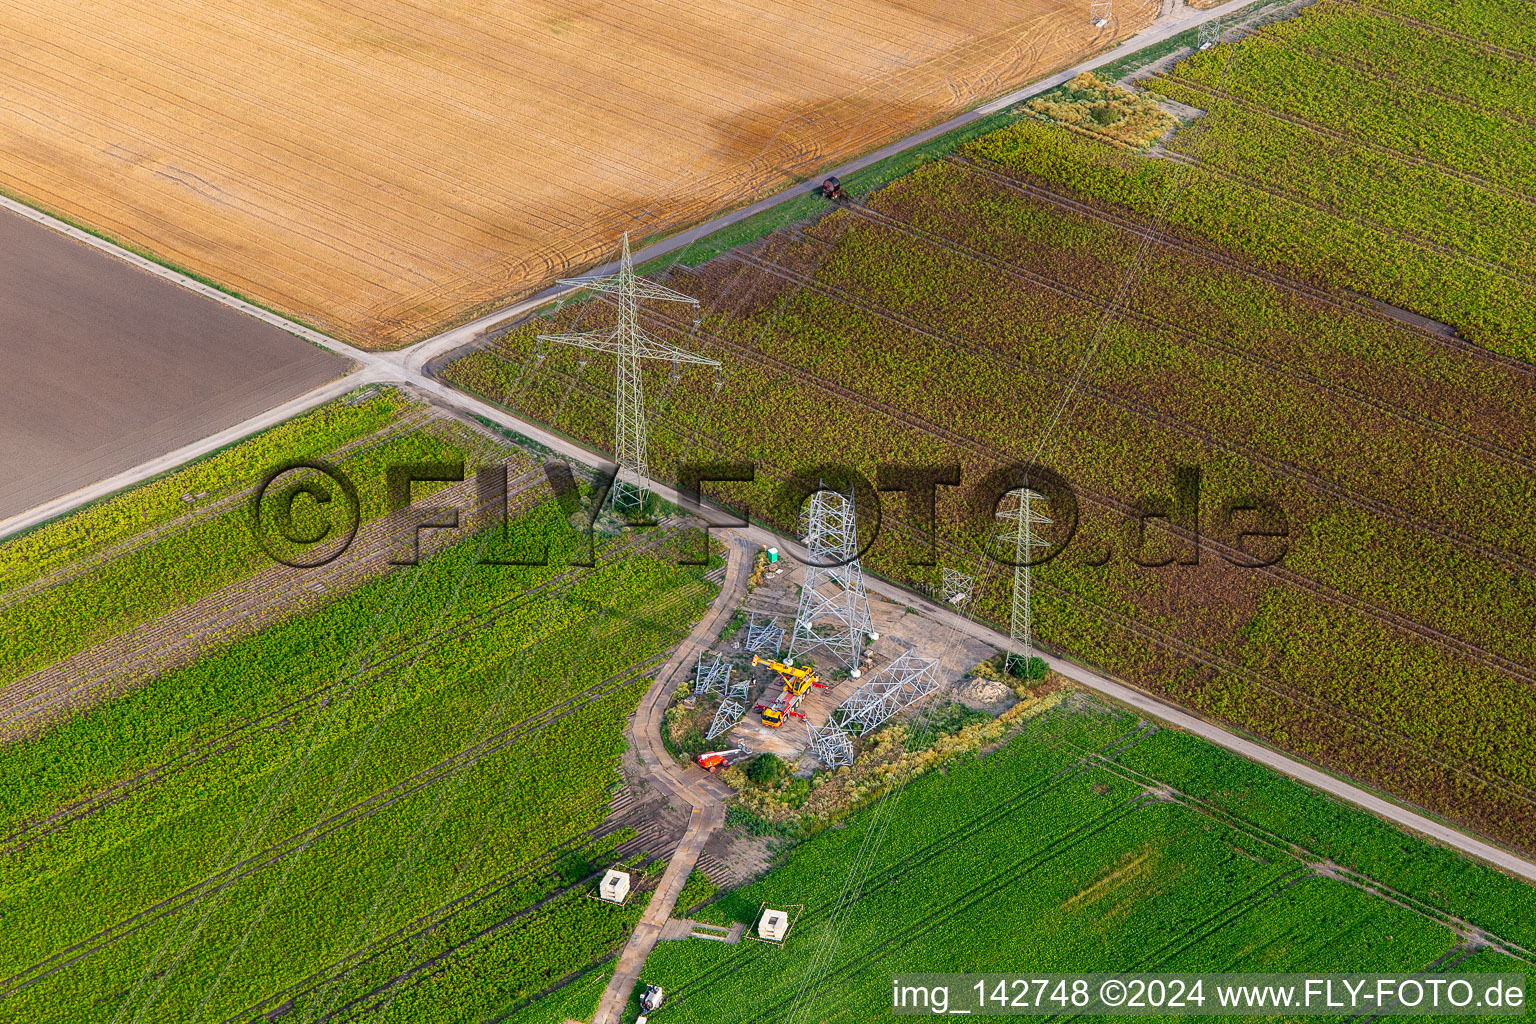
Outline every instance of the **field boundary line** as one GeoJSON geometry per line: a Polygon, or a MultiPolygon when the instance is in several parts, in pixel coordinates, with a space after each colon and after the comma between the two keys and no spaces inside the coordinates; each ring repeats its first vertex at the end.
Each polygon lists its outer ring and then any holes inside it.
{"type": "Polygon", "coordinates": [[[211,434],[149,461],[0,521],[0,540],[33,528],[135,485],[173,471],[189,463],[373,383],[398,383],[387,374],[371,367],[346,375],[216,433],[211,434]]]}
{"type": "Polygon", "coordinates": [[[322,348],[353,358],[355,362],[366,363],[366,352],[239,297],[156,260],[141,255],[122,245],[80,228],[60,218],[0,193],[0,207],[132,265],[144,271],[252,317],[322,348]]]}

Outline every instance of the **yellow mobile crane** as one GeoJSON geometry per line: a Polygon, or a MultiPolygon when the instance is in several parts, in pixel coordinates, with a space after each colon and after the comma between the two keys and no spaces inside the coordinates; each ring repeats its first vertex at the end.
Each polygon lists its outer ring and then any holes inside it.
{"type": "Polygon", "coordinates": [[[777,673],[783,685],[783,690],[771,704],[756,704],[755,709],[762,712],[762,724],[775,728],[780,727],[786,716],[805,718],[803,714],[794,710],[795,706],[811,687],[826,688],[811,667],[798,668],[791,665],[755,656],[752,661],[754,666],[762,665],[777,673]]]}

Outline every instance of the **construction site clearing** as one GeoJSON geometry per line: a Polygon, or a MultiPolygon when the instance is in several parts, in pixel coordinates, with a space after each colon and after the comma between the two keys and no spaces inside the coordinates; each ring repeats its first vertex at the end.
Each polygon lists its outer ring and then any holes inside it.
{"type": "Polygon", "coordinates": [[[822,651],[798,657],[789,655],[806,567],[782,561],[762,574],[762,582],[750,592],[722,636],[699,660],[707,678],[712,668],[719,677],[728,666],[730,684],[739,691],[747,683],[744,712],[735,724],[712,736],[707,735],[725,698],[717,687],[699,692],[698,666],[675,697],[674,731],[696,725],[705,738],[707,752],[726,755],[716,768],[742,763],[754,755],[771,753],[787,761],[801,774],[830,767],[810,749],[812,734],[830,727],[834,712],[866,684],[879,683],[900,662],[933,663],[928,674],[936,686],[879,723],[916,713],[931,702],[956,701],[981,712],[997,713],[1016,700],[1007,685],[967,678],[972,668],[994,656],[997,650],[900,605],[871,596],[868,600],[870,631],[865,635],[856,670],[850,669],[822,651]],[[784,677],[773,666],[787,663],[791,669],[812,669],[820,684],[806,687],[779,726],[767,724],[763,707],[771,707],[784,691],[784,677]],[[758,629],[783,630],[778,647],[750,648],[758,629]]]}

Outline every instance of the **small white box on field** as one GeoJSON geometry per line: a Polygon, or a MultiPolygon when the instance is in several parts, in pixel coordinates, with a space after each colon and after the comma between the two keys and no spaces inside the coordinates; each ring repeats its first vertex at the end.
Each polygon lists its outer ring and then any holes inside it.
{"type": "Polygon", "coordinates": [[[764,939],[775,942],[782,942],[787,932],[789,924],[789,916],[786,911],[770,908],[764,912],[758,926],[759,935],[764,939]]]}
{"type": "Polygon", "coordinates": [[[779,947],[783,946],[788,935],[793,929],[804,910],[804,904],[794,904],[779,908],[768,907],[765,902],[759,904],[754,928],[744,934],[745,938],[779,947]]]}
{"type": "Polygon", "coordinates": [[[630,874],[626,872],[610,869],[605,875],[600,884],[599,891],[599,897],[606,902],[621,904],[625,901],[630,890],[631,880],[630,874]]]}

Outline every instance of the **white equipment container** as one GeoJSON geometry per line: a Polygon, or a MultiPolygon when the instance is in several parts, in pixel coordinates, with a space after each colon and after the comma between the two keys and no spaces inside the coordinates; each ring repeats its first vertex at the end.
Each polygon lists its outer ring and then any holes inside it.
{"type": "Polygon", "coordinates": [[[776,942],[782,942],[787,932],[789,924],[789,918],[786,911],[770,908],[765,911],[758,925],[758,932],[760,937],[766,940],[776,942]]]}
{"type": "Polygon", "coordinates": [[[623,904],[630,890],[631,878],[629,873],[621,871],[610,869],[605,875],[600,884],[599,891],[599,896],[602,900],[617,904],[623,904]]]}

